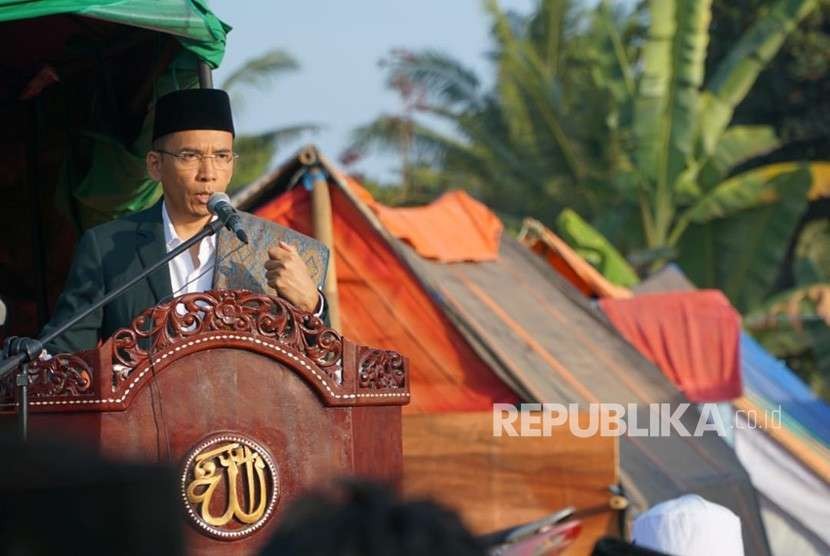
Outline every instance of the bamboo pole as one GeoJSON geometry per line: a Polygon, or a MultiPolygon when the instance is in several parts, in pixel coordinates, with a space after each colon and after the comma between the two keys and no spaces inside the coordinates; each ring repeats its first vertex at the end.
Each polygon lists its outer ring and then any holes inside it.
{"type": "Polygon", "coordinates": [[[315,238],[328,247],[330,254],[324,292],[328,306],[328,313],[331,327],[340,332],[341,324],[335,260],[335,247],[333,233],[333,226],[331,200],[325,173],[320,167],[316,150],[312,147],[307,147],[300,152],[299,157],[300,162],[307,167],[312,183],[311,197],[312,203],[312,220],[315,238]]]}

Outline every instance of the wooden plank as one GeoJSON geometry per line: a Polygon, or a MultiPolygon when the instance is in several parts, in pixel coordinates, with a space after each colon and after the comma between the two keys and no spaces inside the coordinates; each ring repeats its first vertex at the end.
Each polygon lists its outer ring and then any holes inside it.
{"type": "MultiPolygon", "coordinates": [[[[407,497],[430,497],[458,511],[471,529],[477,533],[485,533],[535,520],[568,506],[573,506],[578,510],[607,506],[611,495],[607,487],[618,483],[618,443],[616,438],[596,436],[579,438],[572,435],[567,425],[554,427],[550,437],[494,437],[492,413],[487,412],[408,415],[403,417],[404,493],[407,497]]],[[[567,554],[589,554],[595,540],[604,535],[616,533],[616,514],[607,512],[583,520],[583,533],[567,554]]]]}

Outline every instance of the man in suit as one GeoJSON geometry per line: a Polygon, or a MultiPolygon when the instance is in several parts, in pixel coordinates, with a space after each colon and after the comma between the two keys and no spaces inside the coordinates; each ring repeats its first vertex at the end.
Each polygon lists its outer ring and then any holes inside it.
{"type": "MultiPolygon", "coordinates": [[[[156,102],[152,149],[145,155],[148,174],[163,185],[163,199],[151,208],[90,229],[79,240],[64,290],[60,297],[53,317],[42,332],[41,338],[158,260],[181,243],[196,235],[213,217],[206,206],[211,193],[225,191],[231,179],[237,158],[233,150],[234,129],[228,96],[224,91],[213,89],[194,89],[172,92],[156,102]]],[[[325,318],[325,300],[321,292],[327,270],[328,250],[324,245],[295,231],[242,212],[242,224],[250,239],[248,246],[243,244],[230,232],[224,229],[183,253],[98,311],[90,315],[46,346],[49,353],[74,352],[93,348],[120,328],[126,326],[145,309],[182,294],[217,289],[245,289],[260,293],[277,294],[302,310],[325,318]]]]}

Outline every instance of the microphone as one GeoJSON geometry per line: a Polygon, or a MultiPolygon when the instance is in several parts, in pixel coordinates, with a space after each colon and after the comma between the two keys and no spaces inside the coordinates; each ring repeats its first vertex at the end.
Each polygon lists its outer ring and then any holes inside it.
{"type": "Polygon", "coordinates": [[[216,192],[211,195],[207,204],[208,209],[211,213],[216,215],[226,228],[234,233],[241,242],[248,244],[248,237],[241,224],[241,219],[238,213],[231,203],[227,194],[220,192],[216,192]]]}

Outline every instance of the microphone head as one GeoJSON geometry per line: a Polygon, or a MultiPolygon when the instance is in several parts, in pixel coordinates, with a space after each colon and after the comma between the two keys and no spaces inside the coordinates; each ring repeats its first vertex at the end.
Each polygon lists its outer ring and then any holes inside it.
{"type": "Polygon", "coordinates": [[[217,208],[220,203],[226,203],[232,205],[229,197],[226,193],[222,192],[215,192],[211,194],[211,195],[207,204],[207,207],[210,212],[215,214],[217,208]]]}

